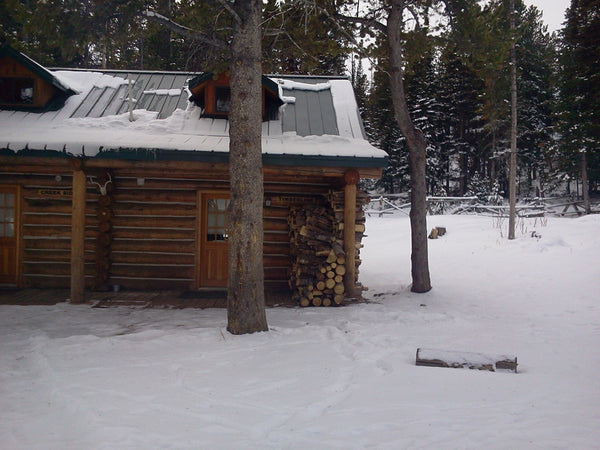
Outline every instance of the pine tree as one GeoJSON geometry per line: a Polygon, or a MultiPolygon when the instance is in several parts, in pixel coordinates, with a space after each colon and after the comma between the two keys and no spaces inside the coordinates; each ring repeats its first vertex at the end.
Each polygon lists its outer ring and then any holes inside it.
{"type": "Polygon", "coordinates": [[[583,167],[587,169],[590,186],[596,189],[600,178],[600,39],[600,0],[572,0],[571,5],[566,14],[567,18],[566,25],[563,31],[563,45],[561,51],[560,110],[560,131],[561,137],[560,146],[563,169],[574,177],[581,174],[583,167]],[[583,156],[586,164],[582,166],[583,156]]]}
{"type": "Polygon", "coordinates": [[[349,55],[348,38],[351,34],[344,30],[350,26],[341,24],[334,28],[329,18],[334,14],[335,6],[332,2],[325,0],[314,0],[310,2],[301,2],[294,0],[286,0],[282,1],[268,0],[265,5],[263,14],[265,30],[263,41],[263,64],[265,72],[270,73],[304,74],[319,75],[331,75],[342,74],[346,72],[345,62],[349,55]]]}
{"type": "Polygon", "coordinates": [[[443,51],[439,76],[440,78],[438,96],[440,104],[443,105],[444,114],[440,121],[443,139],[440,144],[443,157],[442,163],[448,166],[447,176],[445,184],[447,192],[462,196],[466,193],[471,174],[469,168],[473,166],[473,161],[478,152],[478,147],[482,140],[482,128],[483,122],[480,114],[482,103],[484,85],[483,81],[473,70],[468,67],[458,53],[454,44],[451,41],[443,51]]]}
{"type": "Polygon", "coordinates": [[[554,74],[556,54],[555,43],[543,24],[540,12],[534,7],[517,9],[518,15],[518,36],[519,44],[517,48],[518,74],[518,153],[521,176],[525,175],[525,185],[521,189],[521,195],[530,194],[539,195],[543,194],[544,186],[550,182],[547,167],[549,153],[553,147],[553,138],[555,99],[555,91],[554,74]]]}

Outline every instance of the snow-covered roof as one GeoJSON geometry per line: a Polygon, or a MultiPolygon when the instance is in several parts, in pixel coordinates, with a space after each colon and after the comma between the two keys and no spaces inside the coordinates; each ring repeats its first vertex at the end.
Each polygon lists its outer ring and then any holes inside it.
{"type": "MultiPolygon", "coordinates": [[[[105,153],[118,157],[120,151],[145,153],[147,158],[159,152],[164,155],[176,149],[180,158],[187,156],[195,159],[210,153],[212,158],[221,157],[226,161],[229,144],[227,119],[203,118],[201,108],[188,101],[187,80],[198,74],[178,72],[51,70],[52,76],[62,84],[75,92],[60,110],[39,113],[7,110],[0,111],[0,149],[7,149],[17,152],[23,150],[53,150],[77,156],[96,157],[105,153]]],[[[286,156],[303,157],[343,160],[344,165],[379,167],[385,166],[387,154],[368,143],[365,137],[351,84],[347,78],[269,76],[279,87],[279,94],[283,102],[278,119],[263,122],[263,154],[280,160],[286,156]]]]}

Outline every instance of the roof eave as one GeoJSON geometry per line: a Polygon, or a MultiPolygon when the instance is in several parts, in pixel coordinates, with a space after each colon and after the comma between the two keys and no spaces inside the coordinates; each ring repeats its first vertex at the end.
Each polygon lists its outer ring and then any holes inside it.
{"type": "MultiPolygon", "coordinates": [[[[220,163],[229,163],[229,152],[207,151],[193,151],[156,148],[152,149],[144,148],[119,148],[117,149],[105,149],[93,156],[87,156],[86,159],[112,159],[136,161],[190,161],[220,163]]],[[[333,156],[323,155],[275,154],[263,153],[263,164],[273,166],[305,166],[328,167],[383,168],[388,165],[388,157],[333,156]]],[[[2,149],[0,154],[4,155],[48,157],[64,157],[75,156],[66,152],[38,149],[25,149],[17,151],[2,149]]]]}

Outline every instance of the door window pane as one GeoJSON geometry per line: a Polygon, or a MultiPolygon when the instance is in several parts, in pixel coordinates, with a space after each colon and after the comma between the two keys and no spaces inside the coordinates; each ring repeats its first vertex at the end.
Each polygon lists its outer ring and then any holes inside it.
{"type": "Polygon", "coordinates": [[[15,216],[14,203],[15,201],[14,194],[2,193],[0,195],[0,237],[14,237],[14,226],[15,216]]]}
{"type": "Polygon", "coordinates": [[[207,206],[207,228],[206,237],[207,241],[227,241],[227,223],[226,219],[227,209],[229,203],[229,199],[209,199],[207,206]]]}

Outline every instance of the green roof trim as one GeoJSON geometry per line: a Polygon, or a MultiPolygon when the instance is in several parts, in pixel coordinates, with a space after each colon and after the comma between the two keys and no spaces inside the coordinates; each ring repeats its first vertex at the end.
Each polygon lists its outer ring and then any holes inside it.
{"type": "MultiPolygon", "coordinates": [[[[222,163],[229,163],[229,152],[203,151],[188,151],[161,149],[143,149],[121,148],[115,149],[103,150],[93,158],[100,159],[150,160],[155,161],[192,161],[222,163]]],[[[281,154],[263,154],[263,164],[267,165],[288,166],[311,166],[334,167],[342,166],[355,167],[386,167],[388,158],[329,156],[281,154]]]]}
{"type": "MultiPolygon", "coordinates": [[[[102,150],[94,156],[87,156],[86,159],[111,159],[137,161],[188,161],[218,163],[229,163],[229,152],[201,151],[187,151],[166,149],[124,148],[102,150]]],[[[263,154],[263,164],[275,166],[355,167],[372,168],[385,168],[388,163],[388,158],[359,157],[347,156],[331,156],[280,154],[263,154]]],[[[1,149],[0,155],[50,157],[67,157],[74,156],[68,153],[50,150],[25,149],[18,151],[13,151],[9,149],[1,149]]]]}

